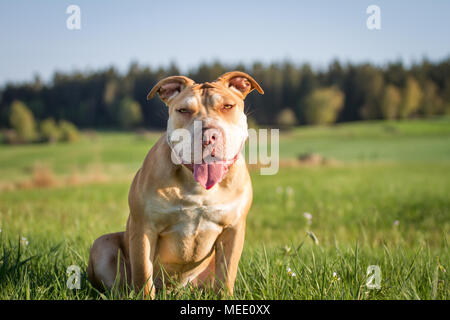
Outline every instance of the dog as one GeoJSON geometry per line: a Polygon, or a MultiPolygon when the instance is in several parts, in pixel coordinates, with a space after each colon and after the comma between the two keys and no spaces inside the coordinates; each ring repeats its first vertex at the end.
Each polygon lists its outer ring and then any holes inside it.
{"type": "Polygon", "coordinates": [[[263,94],[262,88],[251,76],[243,72],[233,71],[224,74],[214,81],[198,84],[184,76],[172,76],[159,81],[149,92],[147,99],[151,99],[157,94],[168,107],[169,114],[167,130],[150,150],[133,180],[128,197],[130,211],[125,231],[104,235],[95,240],[91,248],[87,273],[92,284],[99,289],[112,288],[117,280],[153,299],[157,291],[164,286],[191,284],[195,286],[209,287],[219,294],[232,294],[238,266],[244,243],[246,218],[252,202],[252,185],[245,161],[241,151],[248,136],[247,118],[244,112],[244,99],[254,89],[263,94]]]}

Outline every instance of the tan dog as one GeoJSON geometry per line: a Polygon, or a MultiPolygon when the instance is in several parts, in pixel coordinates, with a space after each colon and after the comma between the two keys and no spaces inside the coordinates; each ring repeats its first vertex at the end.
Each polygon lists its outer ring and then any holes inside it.
{"type": "Polygon", "coordinates": [[[263,95],[263,90],[253,78],[246,73],[234,71],[227,73],[210,83],[197,84],[187,77],[175,76],[161,80],[150,92],[147,98],[151,99],[157,93],[170,109],[167,131],[150,150],[134,179],[129,192],[130,213],[125,232],[103,235],[95,241],[91,249],[88,266],[88,276],[94,286],[111,288],[115,282],[118,263],[117,258],[120,253],[120,279],[123,283],[124,279],[138,291],[144,289],[145,295],[155,296],[155,290],[174,281],[183,285],[189,282],[195,285],[206,286],[213,285],[217,292],[226,291],[232,295],[239,260],[242,252],[245,232],[246,217],[252,201],[252,187],[245,161],[240,153],[248,134],[246,117],[244,113],[244,99],[254,88],[263,95]],[[189,133],[189,139],[179,139],[179,133],[189,133]],[[201,138],[196,146],[195,136],[201,138]]]}

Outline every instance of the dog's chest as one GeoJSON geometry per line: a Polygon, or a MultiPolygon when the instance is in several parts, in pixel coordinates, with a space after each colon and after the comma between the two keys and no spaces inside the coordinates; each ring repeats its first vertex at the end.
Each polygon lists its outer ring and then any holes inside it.
{"type": "Polygon", "coordinates": [[[183,201],[168,205],[161,204],[156,208],[154,204],[149,208],[148,217],[156,228],[160,230],[159,235],[158,254],[163,262],[172,263],[183,263],[199,261],[209,254],[218,236],[226,226],[231,225],[238,221],[242,212],[242,198],[234,199],[225,203],[212,203],[200,197],[185,197],[183,201]]]}
{"type": "Polygon", "coordinates": [[[161,230],[161,234],[173,232],[177,232],[186,236],[192,235],[200,231],[221,231],[223,227],[233,224],[240,216],[242,198],[234,199],[230,201],[222,203],[217,203],[206,201],[199,197],[187,197],[182,201],[178,201],[172,204],[168,203],[155,203],[153,200],[147,208],[147,215],[151,222],[155,225],[157,229],[161,230]]]}

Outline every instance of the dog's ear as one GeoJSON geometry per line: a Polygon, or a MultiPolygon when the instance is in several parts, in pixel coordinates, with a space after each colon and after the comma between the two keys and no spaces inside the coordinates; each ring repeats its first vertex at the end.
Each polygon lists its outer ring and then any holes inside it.
{"type": "Polygon", "coordinates": [[[193,80],[187,77],[183,76],[171,76],[166,78],[159,81],[150,91],[147,96],[147,100],[152,98],[158,93],[162,101],[167,104],[168,101],[173,98],[177,95],[183,90],[187,87],[196,83],[193,80]]]}
{"type": "Polygon", "coordinates": [[[260,94],[264,94],[264,92],[260,86],[251,76],[246,73],[238,71],[234,71],[223,74],[215,81],[222,82],[225,86],[233,89],[239,93],[245,98],[252,90],[256,89],[260,94]]]}

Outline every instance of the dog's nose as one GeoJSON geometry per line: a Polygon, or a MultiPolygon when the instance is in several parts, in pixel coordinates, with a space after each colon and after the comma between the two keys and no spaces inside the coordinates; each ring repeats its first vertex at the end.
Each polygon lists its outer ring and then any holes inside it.
{"type": "Polygon", "coordinates": [[[203,128],[203,138],[202,142],[203,146],[206,146],[213,143],[217,140],[219,135],[219,131],[217,129],[213,128],[203,128]]]}

